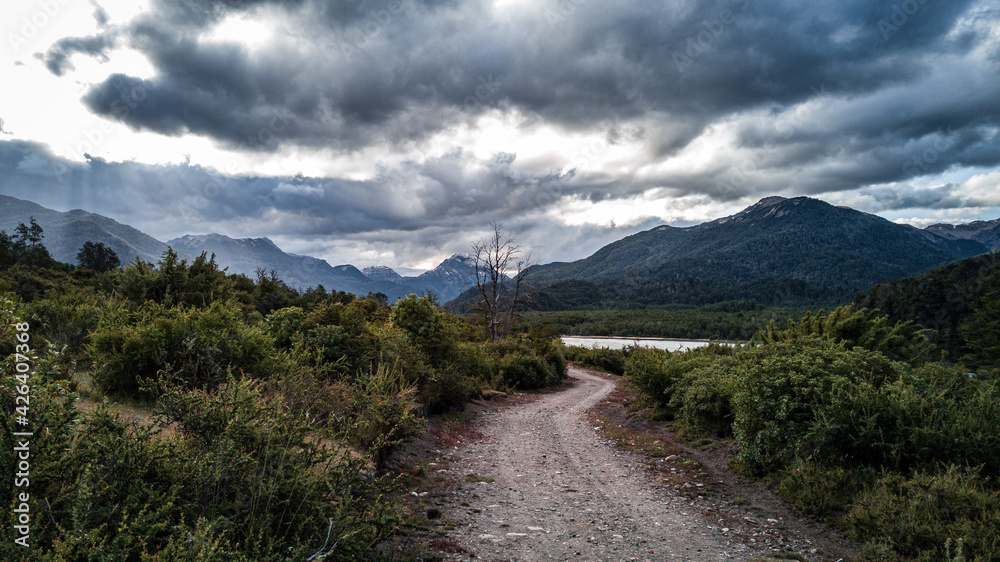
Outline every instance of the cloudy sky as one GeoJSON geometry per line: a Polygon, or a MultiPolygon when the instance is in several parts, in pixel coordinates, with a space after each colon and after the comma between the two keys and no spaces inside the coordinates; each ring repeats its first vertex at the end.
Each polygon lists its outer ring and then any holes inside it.
{"type": "Polygon", "coordinates": [[[612,240],[660,224],[689,225],[733,213],[763,197],[807,195],[917,225],[1000,218],[1000,8],[994,0],[847,0],[838,2],[732,0],[25,0],[0,6],[4,54],[0,60],[0,192],[62,210],[81,208],[109,216],[165,240],[188,233],[218,232],[236,237],[269,236],[285,250],[323,257],[334,263],[428,268],[452,253],[466,251],[490,220],[500,221],[542,261],[578,259],[612,240]]]}

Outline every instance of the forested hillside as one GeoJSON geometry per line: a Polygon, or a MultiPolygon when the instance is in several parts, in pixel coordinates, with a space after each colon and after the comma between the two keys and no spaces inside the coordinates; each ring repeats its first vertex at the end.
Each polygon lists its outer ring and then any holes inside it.
{"type": "Polygon", "coordinates": [[[880,284],[857,296],[853,303],[857,306],[878,310],[896,323],[911,320],[928,329],[929,340],[938,345],[948,358],[974,367],[996,361],[1000,355],[1000,343],[996,340],[1000,325],[1000,254],[995,252],[962,260],[923,275],[880,284]]]}
{"type": "Polygon", "coordinates": [[[752,300],[762,304],[790,306],[809,305],[829,306],[848,302],[854,292],[884,281],[915,275],[958,259],[989,251],[992,238],[980,236],[981,240],[959,234],[948,236],[893,223],[879,217],[805,197],[789,199],[769,197],[733,216],[685,228],[662,226],[627,237],[608,245],[587,258],[574,262],[542,265],[533,269],[530,278],[534,286],[535,307],[548,310],[595,306],[626,308],[670,304],[705,304],[735,299],[752,300]]]}

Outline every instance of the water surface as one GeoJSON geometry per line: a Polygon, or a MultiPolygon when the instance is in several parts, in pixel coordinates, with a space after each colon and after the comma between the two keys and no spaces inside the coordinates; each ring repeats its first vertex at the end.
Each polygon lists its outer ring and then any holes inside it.
{"type": "MultiPolygon", "coordinates": [[[[563,343],[568,346],[577,346],[589,348],[596,347],[615,349],[621,349],[631,345],[636,345],[672,351],[677,351],[683,349],[691,349],[708,345],[709,340],[664,339],[660,338],[626,338],[602,337],[560,336],[563,343]]],[[[720,341],[716,343],[730,343],[720,341]]]]}

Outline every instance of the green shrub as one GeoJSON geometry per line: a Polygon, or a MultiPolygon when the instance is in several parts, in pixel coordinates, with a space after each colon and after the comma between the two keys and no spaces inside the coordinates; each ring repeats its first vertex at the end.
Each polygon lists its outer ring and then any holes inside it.
{"type": "MultiPolygon", "coordinates": [[[[365,478],[366,462],[329,445],[308,421],[288,410],[286,397],[261,382],[231,377],[213,391],[167,388],[157,406],[161,422],[173,426],[175,433],[164,434],[154,427],[125,421],[104,406],[81,419],[71,404],[56,408],[73,416],[46,419],[47,435],[36,434],[32,441],[32,550],[37,559],[60,560],[92,559],[96,552],[108,560],[302,560],[327,546],[328,559],[370,559],[378,544],[401,526],[400,514],[385,498],[392,485],[386,477],[365,478]]],[[[20,559],[21,553],[13,543],[10,525],[1,530],[0,559],[20,559]]],[[[5,468],[13,454],[9,447],[0,452],[5,468]]],[[[10,505],[9,487],[0,488],[4,504],[10,505]]],[[[47,398],[40,394],[39,415],[44,411],[47,398]]]]}
{"type": "Polygon", "coordinates": [[[436,367],[443,363],[449,351],[450,338],[446,334],[445,314],[434,303],[431,298],[427,296],[418,297],[412,294],[405,298],[398,300],[392,308],[389,321],[395,326],[403,330],[414,345],[426,354],[430,364],[436,367]]]}
{"type": "Polygon", "coordinates": [[[175,306],[179,305],[201,307],[225,300],[231,294],[234,285],[218,267],[215,261],[214,253],[210,258],[203,253],[189,264],[178,257],[172,248],[168,248],[158,262],[156,268],[138,259],[124,268],[113,271],[113,283],[116,293],[125,299],[137,304],[152,302],[166,306],[175,306]]]}
{"type": "Polygon", "coordinates": [[[525,389],[542,388],[558,382],[558,376],[543,358],[533,354],[529,355],[516,352],[504,355],[499,364],[499,373],[504,383],[513,388],[525,389]]]}
{"type": "Polygon", "coordinates": [[[274,340],[276,346],[280,348],[289,349],[292,345],[295,334],[299,332],[300,327],[305,317],[305,311],[300,307],[288,307],[276,310],[266,316],[263,327],[266,331],[274,340]]]}
{"type": "Polygon", "coordinates": [[[847,510],[857,494],[861,492],[865,485],[875,480],[875,470],[870,468],[856,468],[850,469],[837,466],[827,466],[818,461],[799,459],[787,470],[781,473],[778,488],[779,494],[788,499],[807,515],[818,518],[836,516],[847,510]]]}
{"type": "Polygon", "coordinates": [[[765,344],[795,340],[799,338],[821,338],[845,345],[848,349],[858,347],[881,353],[892,360],[907,362],[915,366],[924,364],[933,348],[926,336],[927,330],[911,321],[894,324],[888,317],[876,311],[856,310],[849,305],[840,307],[826,316],[821,309],[815,313],[808,313],[797,323],[789,320],[784,330],[779,330],[774,322],[770,322],[768,328],[758,333],[756,339],[765,344]]]}
{"type": "Polygon", "coordinates": [[[533,339],[523,335],[511,335],[505,339],[481,344],[480,353],[485,358],[491,373],[489,384],[495,387],[504,386],[511,388],[528,389],[542,388],[558,384],[567,374],[568,365],[559,347],[549,339],[533,339]]]}
{"type": "Polygon", "coordinates": [[[682,389],[675,393],[672,406],[676,407],[680,419],[690,428],[723,436],[731,434],[734,417],[732,403],[739,381],[734,371],[735,357],[719,356],[715,363],[693,367],[685,376],[682,389]]]}
{"type": "Polygon", "coordinates": [[[569,346],[564,348],[566,351],[567,359],[578,363],[585,366],[620,376],[624,374],[626,366],[627,355],[626,350],[595,347],[590,349],[577,346],[569,346]]]}
{"type": "Polygon", "coordinates": [[[870,542],[879,545],[897,559],[941,560],[945,558],[945,543],[955,544],[961,538],[965,557],[970,560],[993,560],[1000,556],[1000,493],[985,486],[983,480],[972,471],[953,466],[934,472],[918,472],[909,477],[888,472],[859,497],[843,522],[849,536],[857,540],[870,542]]]}
{"type": "Polygon", "coordinates": [[[555,375],[558,382],[564,379],[568,376],[568,362],[559,346],[553,344],[544,354],[544,358],[555,375]]]}
{"type": "Polygon", "coordinates": [[[31,324],[33,337],[43,337],[49,342],[59,347],[66,346],[74,357],[80,353],[89,341],[90,334],[97,325],[102,310],[110,304],[107,297],[92,290],[82,291],[54,292],[46,298],[33,301],[25,306],[24,315],[31,324]]]}
{"type": "Polygon", "coordinates": [[[420,390],[420,398],[428,414],[442,413],[462,410],[467,402],[475,395],[479,394],[480,388],[475,378],[470,377],[461,371],[445,367],[436,370],[430,380],[420,390]]]}
{"type": "Polygon", "coordinates": [[[378,470],[383,468],[389,456],[411,437],[419,433],[425,421],[417,415],[416,387],[407,384],[398,370],[382,362],[375,371],[361,374],[352,385],[353,410],[348,420],[347,435],[353,445],[368,453],[378,470]]]}
{"type": "Polygon", "coordinates": [[[817,415],[829,400],[835,386],[866,383],[877,388],[898,375],[894,364],[879,353],[859,348],[845,350],[842,345],[818,338],[801,338],[777,342],[748,350],[741,355],[738,375],[741,381],[734,396],[734,433],[740,445],[737,461],[751,474],[764,474],[780,469],[798,453],[808,454],[809,445],[817,446],[805,440],[817,415]]]}
{"type": "Polygon", "coordinates": [[[243,370],[259,377],[266,378],[285,368],[282,358],[276,353],[272,339],[260,327],[249,327],[240,320],[236,311],[220,303],[201,309],[168,306],[148,303],[134,311],[123,306],[109,307],[92,334],[88,354],[94,367],[93,380],[103,392],[114,395],[150,397],[156,394],[150,386],[143,386],[145,381],[156,381],[161,374],[169,375],[189,388],[215,385],[224,380],[228,369],[243,370]]]}
{"type": "Polygon", "coordinates": [[[681,381],[684,373],[682,365],[669,362],[670,355],[669,351],[646,348],[634,350],[626,363],[625,374],[632,386],[656,403],[662,405],[668,404],[676,385],[681,381]]]}
{"type": "Polygon", "coordinates": [[[812,443],[817,454],[827,458],[836,458],[848,466],[878,466],[904,473],[915,469],[930,470],[944,462],[980,467],[983,474],[994,478],[1000,474],[1000,436],[995,429],[1000,421],[1000,387],[996,381],[971,380],[959,369],[930,363],[917,370],[902,368],[898,379],[880,384],[864,380],[838,379],[833,386],[826,403],[820,410],[806,440],[812,443]]]}

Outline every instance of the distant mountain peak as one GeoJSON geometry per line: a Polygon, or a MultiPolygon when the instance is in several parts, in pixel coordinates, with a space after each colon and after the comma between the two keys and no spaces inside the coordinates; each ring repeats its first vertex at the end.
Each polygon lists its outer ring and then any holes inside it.
{"type": "Polygon", "coordinates": [[[782,204],[791,201],[795,206],[799,203],[798,199],[809,199],[804,197],[790,199],[782,196],[770,196],[761,199],[756,203],[747,207],[736,214],[721,218],[697,225],[690,228],[695,228],[706,227],[713,224],[725,224],[731,221],[745,218],[749,215],[756,213],[765,209],[771,208],[765,216],[777,215],[778,216],[783,216],[788,213],[788,210],[779,210],[778,206],[782,204]]]}
{"type": "Polygon", "coordinates": [[[393,269],[387,266],[378,265],[380,266],[369,266],[362,269],[362,273],[372,280],[379,281],[388,281],[396,283],[402,281],[403,277],[393,269]]]}
{"type": "Polygon", "coordinates": [[[788,200],[788,198],[780,196],[770,196],[761,199],[750,207],[766,207],[778,204],[788,200]]]}
{"type": "Polygon", "coordinates": [[[456,253],[451,256],[442,262],[442,264],[448,262],[457,262],[465,264],[469,264],[473,262],[474,258],[470,255],[466,254],[456,253]]]}

